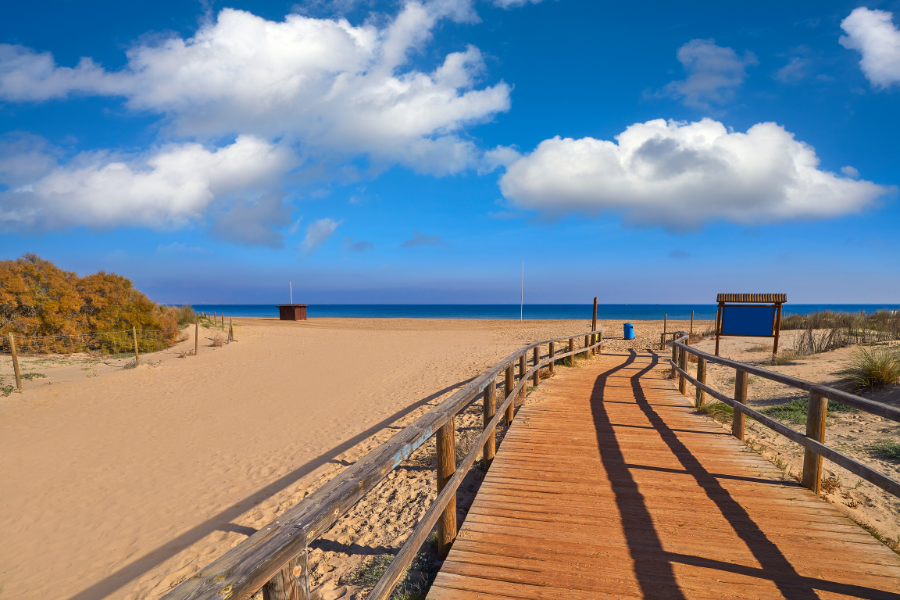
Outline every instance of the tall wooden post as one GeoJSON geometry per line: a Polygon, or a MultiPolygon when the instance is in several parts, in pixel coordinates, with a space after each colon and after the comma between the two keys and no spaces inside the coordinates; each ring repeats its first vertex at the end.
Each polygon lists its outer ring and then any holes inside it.
{"type": "MultiPolygon", "coordinates": [[[[492,380],[484,391],[483,418],[483,428],[486,429],[488,424],[494,416],[496,412],[496,381],[492,380]]],[[[493,460],[495,455],[495,436],[493,430],[492,433],[485,442],[483,448],[483,457],[485,466],[489,467],[493,460]]]]}
{"type": "Polygon", "coordinates": [[[774,335],[773,358],[773,362],[776,357],[777,353],[781,326],[783,305],[779,302],[776,306],[776,319],[774,335]]]}
{"type": "MultiPolygon", "coordinates": [[[[747,372],[740,370],[736,370],[734,398],[736,402],[746,405],[748,397],[748,385],[749,377],[747,372]]],[[[742,441],[744,440],[744,435],[745,415],[737,410],[734,410],[733,416],[732,431],[733,436],[742,441]]]]}
{"type": "Polygon", "coordinates": [[[693,330],[694,314],[694,310],[691,311],[690,331],[690,332],[688,333],[693,334],[693,330]]]}
{"type": "Polygon", "coordinates": [[[664,313],[664,327],[663,336],[664,334],[664,337],[667,332],[667,313],[664,313]]]}
{"type": "Polygon", "coordinates": [[[199,355],[198,354],[199,342],[199,320],[195,325],[195,356],[199,355]]]}
{"type": "MultiPolygon", "coordinates": [[[[697,370],[697,380],[701,383],[706,384],[706,359],[702,357],[698,357],[697,370]]],[[[702,409],[705,405],[705,391],[699,388],[696,388],[695,403],[695,408],[702,409]]]]}
{"type": "MultiPolygon", "coordinates": [[[[824,444],[827,410],[827,399],[811,391],[809,395],[808,412],[806,426],[806,437],[824,444]]],[[[802,478],[802,485],[813,491],[817,496],[821,493],[821,478],[823,462],[823,458],[811,450],[806,448],[804,452],[804,462],[802,478]]]]}
{"type": "MultiPolygon", "coordinates": [[[[511,394],[515,385],[514,368],[514,363],[512,362],[506,367],[505,380],[505,393],[507,397],[511,394]]],[[[515,399],[513,399],[506,408],[505,418],[508,426],[511,424],[514,417],[515,399]]]]}
{"type": "Polygon", "coordinates": [[[597,349],[597,353],[602,354],[602,341],[603,339],[602,332],[598,332],[597,337],[597,342],[598,346],[597,349]]]}
{"type": "Polygon", "coordinates": [[[660,346],[660,350],[664,350],[665,348],[665,342],[666,334],[662,332],[661,337],[660,346]]]}
{"type": "Polygon", "coordinates": [[[135,364],[139,364],[139,353],[138,342],[136,332],[136,327],[133,326],[133,336],[134,346],[135,360],[135,364]]]}
{"type": "Polygon", "coordinates": [[[592,327],[591,331],[594,332],[597,330],[597,297],[594,297],[593,306],[592,327]]]}
{"type": "MultiPolygon", "coordinates": [[[[687,366],[687,357],[688,353],[683,349],[679,349],[679,366],[681,370],[686,372],[687,366]]],[[[683,374],[679,374],[679,390],[682,395],[686,396],[686,390],[687,380],[683,374]]]]}
{"type": "MultiPolygon", "coordinates": [[[[439,429],[436,442],[437,448],[437,489],[438,495],[455,472],[455,416],[452,416],[446,424],[439,429]]],[[[456,536],[456,498],[454,494],[442,513],[438,523],[438,557],[442,560],[446,557],[456,536]]]]}
{"type": "Polygon", "coordinates": [[[721,323],[723,315],[723,303],[720,302],[717,309],[715,326],[716,328],[716,336],[715,355],[719,357],[720,336],[722,327],[721,323]]]}
{"type": "Polygon", "coordinates": [[[229,341],[235,341],[234,337],[233,328],[233,320],[229,318],[229,341]]]}
{"type": "Polygon", "coordinates": [[[549,359],[550,357],[549,370],[551,375],[555,374],[555,362],[553,358],[555,354],[555,342],[549,342],[549,359]]]}
{"type": "Polygon", "coordinates": [[[535,346],[533,350],[533,365],[535,368],[533,375],[533,384],[536,388],[539,384],[540,380],[539,368],[537,368],[540,359],[539,354],[539,346],[535,346]]]}
{"type": "Polygon", "coordinates": [[[300,555],[287,563],[263,588],[263,600],[310,600],[310,592],[308,580],[308,554],[306,548],[300,555]]]}
{"type": "Polygon", "coordinates": [[[575,365],[574,348],[575,350],[574,338],[569,338],[569,346],[568,351],[570,354],[569,358],[570,364],[573,368],[575,365]]]}
{"type": "Polygon", "coordinates": [[[223,331],[224,331],[225,327],[224,328],[225,323],[224,316],[224,311],[221,315],[221,323],[223,331]]]}
{"type": "Polygon", "coordinates": [[[16,387],[20,392],[22,389],[21,376],[17,353],[17,350],[14,339],[14,334],[10,333],[9,336],[12,359],[13,364],[16,383],[16,387]]]}
{"type": "Polygon", "coordinates": [[[588,352],[589,342],[589,336],[585,335],[584,338],[584,346],[585,350],[584,354],[584,358],[588,358],[589,354],[588,352]]]}

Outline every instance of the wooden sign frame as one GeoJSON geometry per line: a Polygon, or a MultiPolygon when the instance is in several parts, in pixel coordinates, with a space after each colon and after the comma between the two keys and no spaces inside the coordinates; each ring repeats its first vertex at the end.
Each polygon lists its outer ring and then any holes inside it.
{"type": "Polygon", "coordinates": [[[719,356],[720,337],[761,337],[774,338],[773,357],[777,354],[783,307],[786,302],[786,294],[717,294],[718,307],[716,315],[716,338],[715,355],[719,356]],[[723,334],[725,310],[726,307],[748,307],[761,305],[774,307],[773,315],[772,334],[766,335],[723,334]]]}

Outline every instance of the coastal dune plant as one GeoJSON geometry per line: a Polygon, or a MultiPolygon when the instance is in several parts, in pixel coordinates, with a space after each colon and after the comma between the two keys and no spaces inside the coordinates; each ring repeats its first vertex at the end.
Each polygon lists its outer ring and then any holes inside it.
{"type": "Polygon", "coordinates": [[[853,356],[849,372],[850,378],[856,391],[870,390],[896,383],[900,380],[900,356],[897,351],[885,348],[860,348],[853,356]]]}
{"type": "MultiPolygon", "coordinates": [[[[0,261],[0,337],[5,338],[9,333],[33,337],[76,335],[98,332],[125,331],[132,329],[156,331],[166,344],[171,344],[178,334],[178,320],[175,309],[157,304],[135,288],[129,279],[113,273],[100,272],[82,277],[73,272],[65,271],[33,254],[26,254],[16,260],[0,261]]],[[[23,349],[48,352],[59,351],[51,344],[44,344],[37,348],[29,348],[27,337],[23,342],[23,349]]]]}

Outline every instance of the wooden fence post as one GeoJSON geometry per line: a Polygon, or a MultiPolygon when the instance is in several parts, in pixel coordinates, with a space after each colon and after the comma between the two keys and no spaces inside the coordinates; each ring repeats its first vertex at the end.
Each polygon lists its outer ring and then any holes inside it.
{"type": "Polygon", "coordinates": [[[11,332],[9,335],[11,351],[16,383],[16,388],[20,391],[22,390],[22,386],[20,369],[18,360],[17,351],[14,339],[14,336],[11,332]]]}
{"type": "Polygon", "coordinates": [[[675,364],[677,364],[677,347],[674,343],[675,339],[673,335],[672,356],[671,358],[673,363],[671,370],[671,376],[673,379],[676,375],[675,364]]]}
{"type": "Polygon", "coordinates": [[[665,342],[666,334],[662,332],[661,337],[660,346],[660,350],[664,350],[665,348],[665,342]]]}
{"type": "MultiPolygon", "coordinates": [[[[527,359],[526,352],[523,351],[519,358],[519,377],[520,381],[525,378],[526,368],[526,361],[527,359]]],[[[520,391],[520,397],[525,398],[527,384],[525,384],[520,391]]],[[[512,421],[508,421],[508,423],[512,421]]]]}
{"type": "MultiPolygon", "coordinates": [[[[806,437],[824,444],[827,410],[827,399],[813,392],[810,392],[806,425],[806,437]]],[[[821,493],[821,478],[823,462],[823,458],[812,450],[805,448],[804,453],[804,461],[802,477],[802,485],[813,491],[817,496],[821,493]]]]}
{"type": "Polygon", "coordinates": [[[602,332],[597,333],[597,342],[598,346],[597,351],[598,354],[602,354],[602,341],[603,339],[602,332]]]}
{"type": "MultiPolygon", "coordinates": [[[[438,495],[455,472],[456,453],[455,448],[455,416],[451,416],[448,422],[438,430],[437,441],[437,489],[438,495]]],[[[456,536],[456,496],[451,497],[438,522],[438,556],[440,560],[445,559],[456,536]]]]}
{"type": "Polygon", "coordinates": [[[305,548],[300,555],[287,563],[278,574],[273,577],[263,588],[263,600],[310,600],[310,592],[308,580],[308,553],[305,548]]]}
{"type": "Polygon", "coordinates": [[[588,358],[589,357],[589,353],[588,349],[589,345],[589,336],[585,335],[584,338],[584,346],[585,350],[584,354],[584,358],[588,358]]]}
{"type": "MultiPolygon", "coordinates": [[[[688,354],[683,348],[679,348],[679,366],[681,370],[686,371],[687,367],[687,356],[688,354]]],[[[683,374],[679,374],[679,390],[682,395],[686,396],[686,390],[687,380],[683,374]]]]}
{"type": "Polygon", "coordinates": [[[569,345],[568,350],[570,354],[568,359],[570,362],[570,366],[575,367],[575,358],[573,353],[575,348],[574,338],[569,338],[569,345]]]}
{"type": "MultiPolygon", "coordinates": [[[[746,405],[748,397],[748,385],[749,377],[746,371],[736,370],[734,398],[736,402],[746,405]]],[[[733,416],[732,431],[733,436],[742,441],[744,440],[744,435],[745,415],[737,410],[734,410],[733,416]]]]}
{"type": "MultiPolygon", "coordinates": [[[[496,381],[492,380],[484,390],[483,419],[483,428],[486,428],[488,424],[494,416],[496,412],[496,381]]],[[[495,453],[495,436],[493,432],[485,442],[483,448],[483,456],[485,467],[489,467],[494,459],[495,453]]]]}
{"type": "MultiPolygon", "coordinates": [[[[697,380],[701,383],[706,384],[706,359],[702,357],[698,357],[697,372],[697,380]]],[[[705,391],[696,387],[695,406],[696,408],[701,409],[705,406],[705,391]]]]}
{"type": "Polygon", "coordinates": [[[692,336],[693,332],[694,312],[692,309],[691,313],[690,330],[689,334],[690,333],[692,336]]]}
{"type": "Polygon", "coordinates": [[[552,376],[555,372],[555,362],[556,361],[552,360],[555,354],[555,343],[550,341],[549,346],[549,356],[551,360],[549,364],[549,371],[552,376]]]}
{"type": "MultiPolygon", "coordinates": [[[[508,397],[511,393],[515,385],[514,368],[514,363],[512,362],[506,367],[505,380],[505,395],[508,397]]],[[[507,426],[511,424],[514,417],[515,399],[513,399],[507,407],[505,415],[507,426]]]]}
{"type": "Polygon", "coordinates": [[[196,357],[198,353],[199,343],[199,320],[195,325],[195,355],[196,357]]]}
{"type": "Polygon", "coordinates": [[[234,337],[233,328],[233,320],[229,318],[229,341],[235,341],[234,337]]]}
{"type": "Polygon", "coordinates": [[[133,326],[133,338],[134,344],[135,360],[135,364],[139,364],[139,353],[138,342],[136,332],[136,327],[133,326]]]}
{"type": "MultiPolygon", "coordinates": [[[[537,367],[540,359],[539,356],[540,351],[537,345],[533,350],[533,366],[537,367]]],[[[535,368],[533,375],[533,384],[536,388],[539,385],[540,379],[539,369],[535,368]]]]}

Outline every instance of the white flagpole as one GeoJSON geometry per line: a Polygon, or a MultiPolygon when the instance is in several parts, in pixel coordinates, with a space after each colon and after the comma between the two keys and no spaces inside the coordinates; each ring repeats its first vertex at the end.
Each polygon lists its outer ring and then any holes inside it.
{"type": "Polygon", "coordinates": [[[290,296],[290,304],[293,304],[292,297],[292,282],[289,282],[290,296]]]}
{"type": "Polygon", "coordinates": [[[520,321],[523,321],[524,298],[524,260],[522,263],[522,291],[520,309],[520,321]]]}

